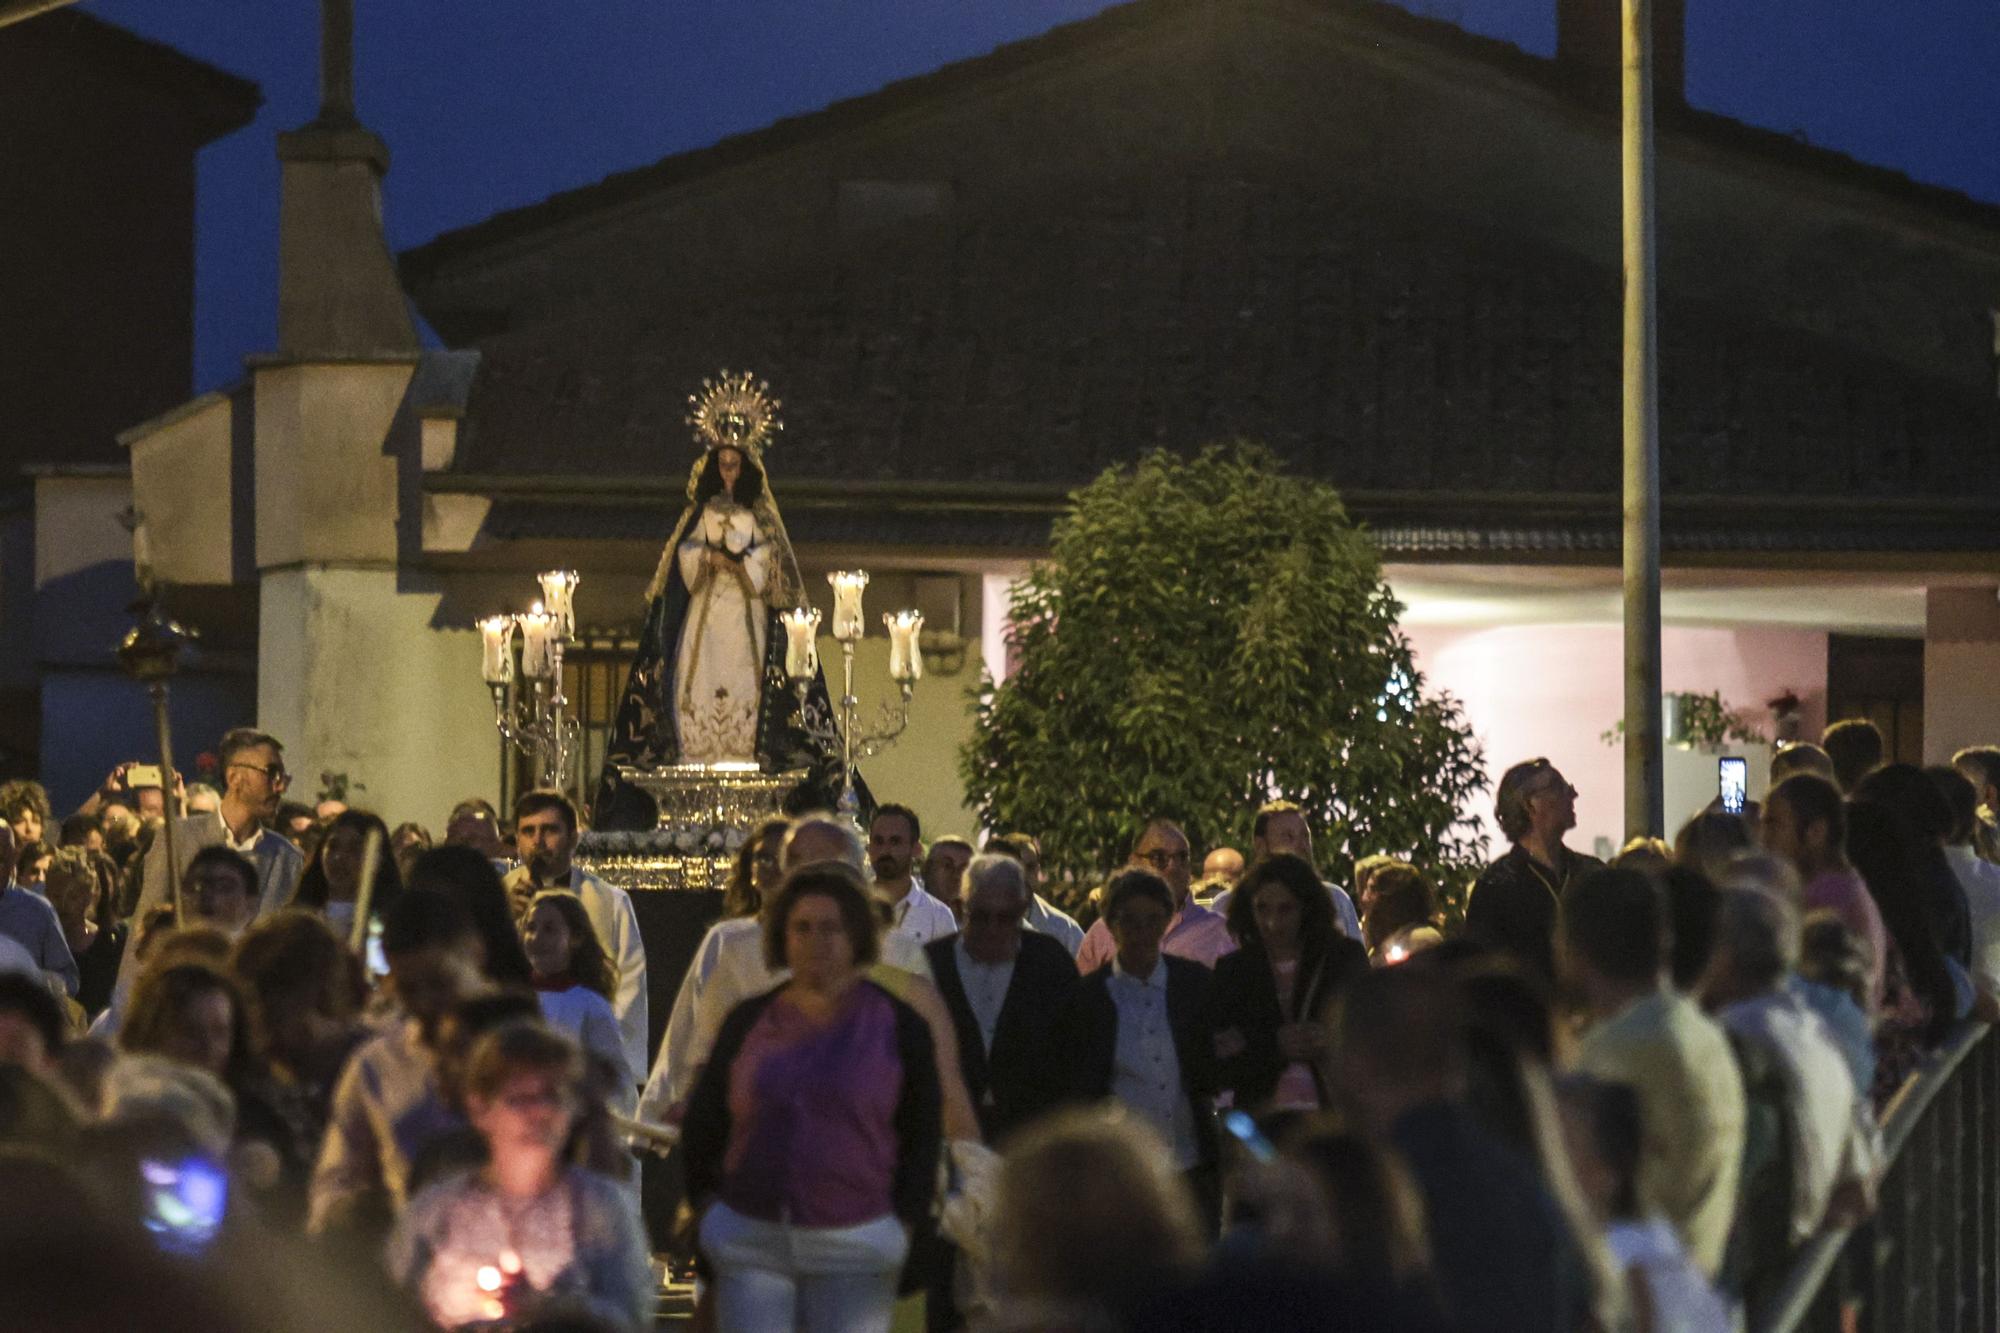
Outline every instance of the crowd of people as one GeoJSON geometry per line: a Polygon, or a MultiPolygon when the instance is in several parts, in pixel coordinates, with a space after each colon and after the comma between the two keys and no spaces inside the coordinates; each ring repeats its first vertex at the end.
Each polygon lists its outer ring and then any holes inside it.
{"type": "Polygon", "coordinates": [[[1670,843],[1637,839],[1607,865],[1567,847],[1578,793],[1546,758],[1515,765],[1498,783],[1495,817],[1511,847],[1460,896],[1408,858],[1368,854],[1342,885],[1323,874],[1305,811],[1281,801],[1249,813],[1250,846],[1196,849],[1169,811],[1137,827],[1128,858],[1078,894],[1050,882],[1031,834],[930,838],[908,806],[880,804],[863,830],[825,813],[771,819],[750,830],[654,1048],[649,1039],[646,950],[629,894],[577,864],[580,812],[561,792],[529,791],[507,812],[464,801],[439,836],[334,802],[292,805],[279,740],[247,729],[223,737],[215,787],[140,787],[123,768],[60,826],[34,782],[0,786],[0,1194],[0,1281],[67,1317],[153,1307],[211,1328],[341,1325],[633,1329],[652,1323],[661,1261],[696,1265],[699,1325],[726,1330],[1323,1328],[1724,1329],[1773,1290],[1802,1242],[1867,1215],[1881,1166],[1881,1119],[1956,1022],[2000,1016],[2000,749],[1973,749],[1934,769],[1885,762],[1879,732],[1850,721],[1778,752],[1761,805],[1698,813],[1670,843]],[[679,1226],[647,1235],[634,1144],[668,1145],[684,1202],[679,1226]]]}

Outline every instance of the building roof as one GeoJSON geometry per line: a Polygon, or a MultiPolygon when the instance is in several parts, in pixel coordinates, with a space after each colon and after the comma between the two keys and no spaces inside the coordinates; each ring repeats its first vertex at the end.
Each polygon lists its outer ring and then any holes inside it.
{"type": "MultiPolygon", "coordinates": [[[[831,105],[663,159],[439,235],[400,256],[406,282],[417,287],[445,266],[482,249],[599,213],[769,154],[825,139],[897,112],[956,96],[978,85],[1007,78],[1039,64],[1064,59],[1203,12],[1213,0],[1127,0],[1093,16],[831,105]]],[[[2000,207],[1809,142],[1668,99],[1655,108],[1658,131],[1664,140],[1680,139],[1777,165],[1806,170],[1923,211],[1934,218],[2000,229],[2000,207]]],[[[1416,46],[1472,63],[1588,106],[1594,102],[1583,83],[1559,62],[1527,53],[1511,43],[1471,32],[1444,20],[1412,13],[1382,0],[1233,0],[1240,4],[1312,8],[1378,31],[1382,42],[1416,46]]],[[[1615,106],[1596,108],[1615,117],[1615,106]]]]}
{"type": "Polygon", "coordinates": [[[150,86],[170,97],[196,127],[204,143],[249,124],[264,100],[260,87],[253,82],[70,6],[10,27],[4,39],[10,42],[41,42],[75,48],[106,69],[150,86]]]}
{"type": "MultiPolygon", "coordinates": [[[[755,369],[785,398],[788,428],[769,460],[798,542],[1036,549],[1064,492],[1154,447],[1185,449],[1234,435],[1266,442],[1296,471],[1335,483],[1347,496],[1421,496],[1420,504],[1357,510],[1394,555],[1532,554],[1597,560],[1618,547],[1620,276],[1615,264],[1512,227],[1507,216],[1432,213],[1401,198],[1366,198],[1325,173],[1230,159],[1201,168],[1112,160],[1083,180],[1065,176],[1058,200],[993,201],[876,226],[736,272],[721,295],[631,284],[627,264],[661,263],[644,229],[595,236],[579,260],[589,298],[482,340],[451,472],[426,484],[498,494],[487,537],[663,539],[691,453],[682,421],[687,391],[720,366],[755,369]],[[876,505],[824,503],[831,487],[876,486],[876,505]],[[1040,489],[979,507],[962,501],[1025,481],[1040,489]],[[904,502],[907,487],[934,488],[926,503],[904,502]],[[1590,500],[1536,507],[1551,494],[1590,500]]],[[[1667,289],[1660,308],[1662,469],[1667,494],[1715,499],[1728,511],[1671,510],[1669,552],[1992,550],[2000,545],[2000,407],[1990,385],[1878,352],[1866,330],[1836,338],[1780,311],[1667,289]]],[[[1204,0],[1138,0],[1038,38],[495,218],[405,255],[405,279],[418,280],[708,174],[1059,60],[1105,49],[1209,8],[1204,0]]],[[[2000,210],[1725,119],[1683,109],[1668,113],[1670,131],[1727,151],[1818,172],[1925,216],[2000,255],[2000,210]]],[[[1368,0],[1239,0],[1265,10],[1336,16],[1386,41],[1444,52],[1529,87],[1522,104],[1592,106],[1555,63],[1368,0]]]]}
{"type": "MultiPolygon", "coordinates": [[[[1475,477],[1500,492],[1617,491],[1620,396],[1618,275],[1572,254],[1422,216],[1372,217],[1295,183],[1111,180],[1062,215],[1032,211],[912,234],[891,229],[833,263],[774,273],[730,301],[677,312],[609,309],[485,340],[454,468],[476,474],[544,474],[564,462],[580,477],[680,477],[692,456],[682,421],[687,390],[719,365],[755,368],[786,398],[787,431],[770,453],[777,480],[1036,481],[1068,488],[1157,445],[1184,448],[1235,435],[1262,440],[1300,469],[1351,490],[1448,491],[1475,477]],[[1189,267],[1175,258],[1235,246],[1230,263],[1189,267]]],[[[2000,496],[2000,471],[1989,466],[2000,414],[1990,387],[1927,379],[1824,338],[1669,293],[1660,314],[1663,475],[1670,490],[1711,494],[2000,496]]]]}

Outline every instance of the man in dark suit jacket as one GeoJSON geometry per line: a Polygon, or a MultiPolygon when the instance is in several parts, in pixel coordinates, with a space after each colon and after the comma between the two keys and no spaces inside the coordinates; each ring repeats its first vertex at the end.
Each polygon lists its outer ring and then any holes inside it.
{"type": "Polygon", "coordinates": [[[1085,1100],[1115,1098],[1160,1130],[1181,1169],[1192,1172],[1199,1193],[1218,1159],[1212,1100],[1217,1086],[1213,1032],[1209,1012],[1210,971],[1205,966],[1163,954],[1159,947],[1175,907],[1171,891],[1161,878],[1144,870],[1118,874],[1104,892],[1104,919],[1118,948],[1112,962],[1082,978],[1063,1023],[1060,1049],[1068,1055],[1070,1095],[1085,1100]]]}
{"type": "Polygon", "coordinates": [[[925,946],[931,970],[955,1025],[962,1071],[976,1108],[984,1138],[990,1145],[1061,1101],[1066,1087],[1055,1032],[1080,981],[1068,951],[1056,940],[1023,928],[1030,897],[1022,865],[1001,854],[975,857],[965,871],[963,931],[925,946]]]}

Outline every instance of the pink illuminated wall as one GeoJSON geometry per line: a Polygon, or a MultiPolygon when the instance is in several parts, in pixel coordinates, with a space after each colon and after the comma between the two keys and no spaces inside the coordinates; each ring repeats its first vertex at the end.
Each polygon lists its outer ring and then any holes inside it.
{"type": "MultiPolygon", "coordinates": [[[[1428,691],[1448,691],[1463,701],[1485,753],[1491,782],[1514,762],[1542,754],[1550,758],[1579,790],[1578,826],[1570,845],[1587,853],[1598,837],[1624,841],[1622,751],[1599,740],[1623,713],[1622,629],[1615,625],[1524,625],[1490,628],[1407,627],[1428,691]]],[[[1719,629],[1669,626],[1663,633],[1663,683],[1665,692],[1720,692],[1725,701],[1768,725],[1764,702],[1789,688],[1804,701],[1803,735],[1816,738],[1825,723],[1827,635],[1788,629],[1719,629]]],[[[1502,844],[1492,823],[1490,789],[1476,812],[1487,821],[1496,849],[1502,844]]],[[[1668,825],[1676,825],[1681,815],[1668,811],[1668,825]]]]}

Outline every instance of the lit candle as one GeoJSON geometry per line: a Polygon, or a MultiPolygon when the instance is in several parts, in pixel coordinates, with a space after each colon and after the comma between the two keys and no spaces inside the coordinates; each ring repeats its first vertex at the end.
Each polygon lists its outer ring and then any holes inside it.
{"type": "Polygon", "coordinates": [[[531,680],[545,680],[552,674],[554,649],[559,633],[556,618],[544,612],[538,602],[534,611],[517,618],[522,637],[521,673],[531,680]]]}
{"type": "Polygon", "coordinates": [[[810,679],[817,666],[816,637],[822,614],[817,610],[806,606],[782,612],[781,617],[787,636],[786,668],[789,679],[799,681],[810,679]]]}
{"type": "Polygon", "coordinates": [[[864,632],[862,605],[863,592],[869,580],[867,572],[855,570],[829,573],[828,580],[834,590],[835,602],[832,630],[833,637],[843,643],[852,643],[862,639],[864,632]]]}
{"type": "Polygon", "coordinates": [[[558,634],[565,639],[573,637],[575,626],[573,604],[574,592],[580,581],[579,575],[574,570],[550,570],[537,575],[548,612],[555,620],[558,634]]]}
{"type": "Polygon", "coordinates": [[[891,678],[899,683],[912,683],[922,677],[922,663],[918,641],[923,621],[922,613],[914,610],[906,610],[892,615],[885,614],[883,620],[889,634],[891,646],[889,672],[891,678]]]}
{"type": "Polygon", "coordinates": [[[478,625],[483,643],[483,678],[488,685],[505,685],[514,678],[514,664],[512,646],[515,623],[513,616],[495,615],[479,620],[478,625]]]}

